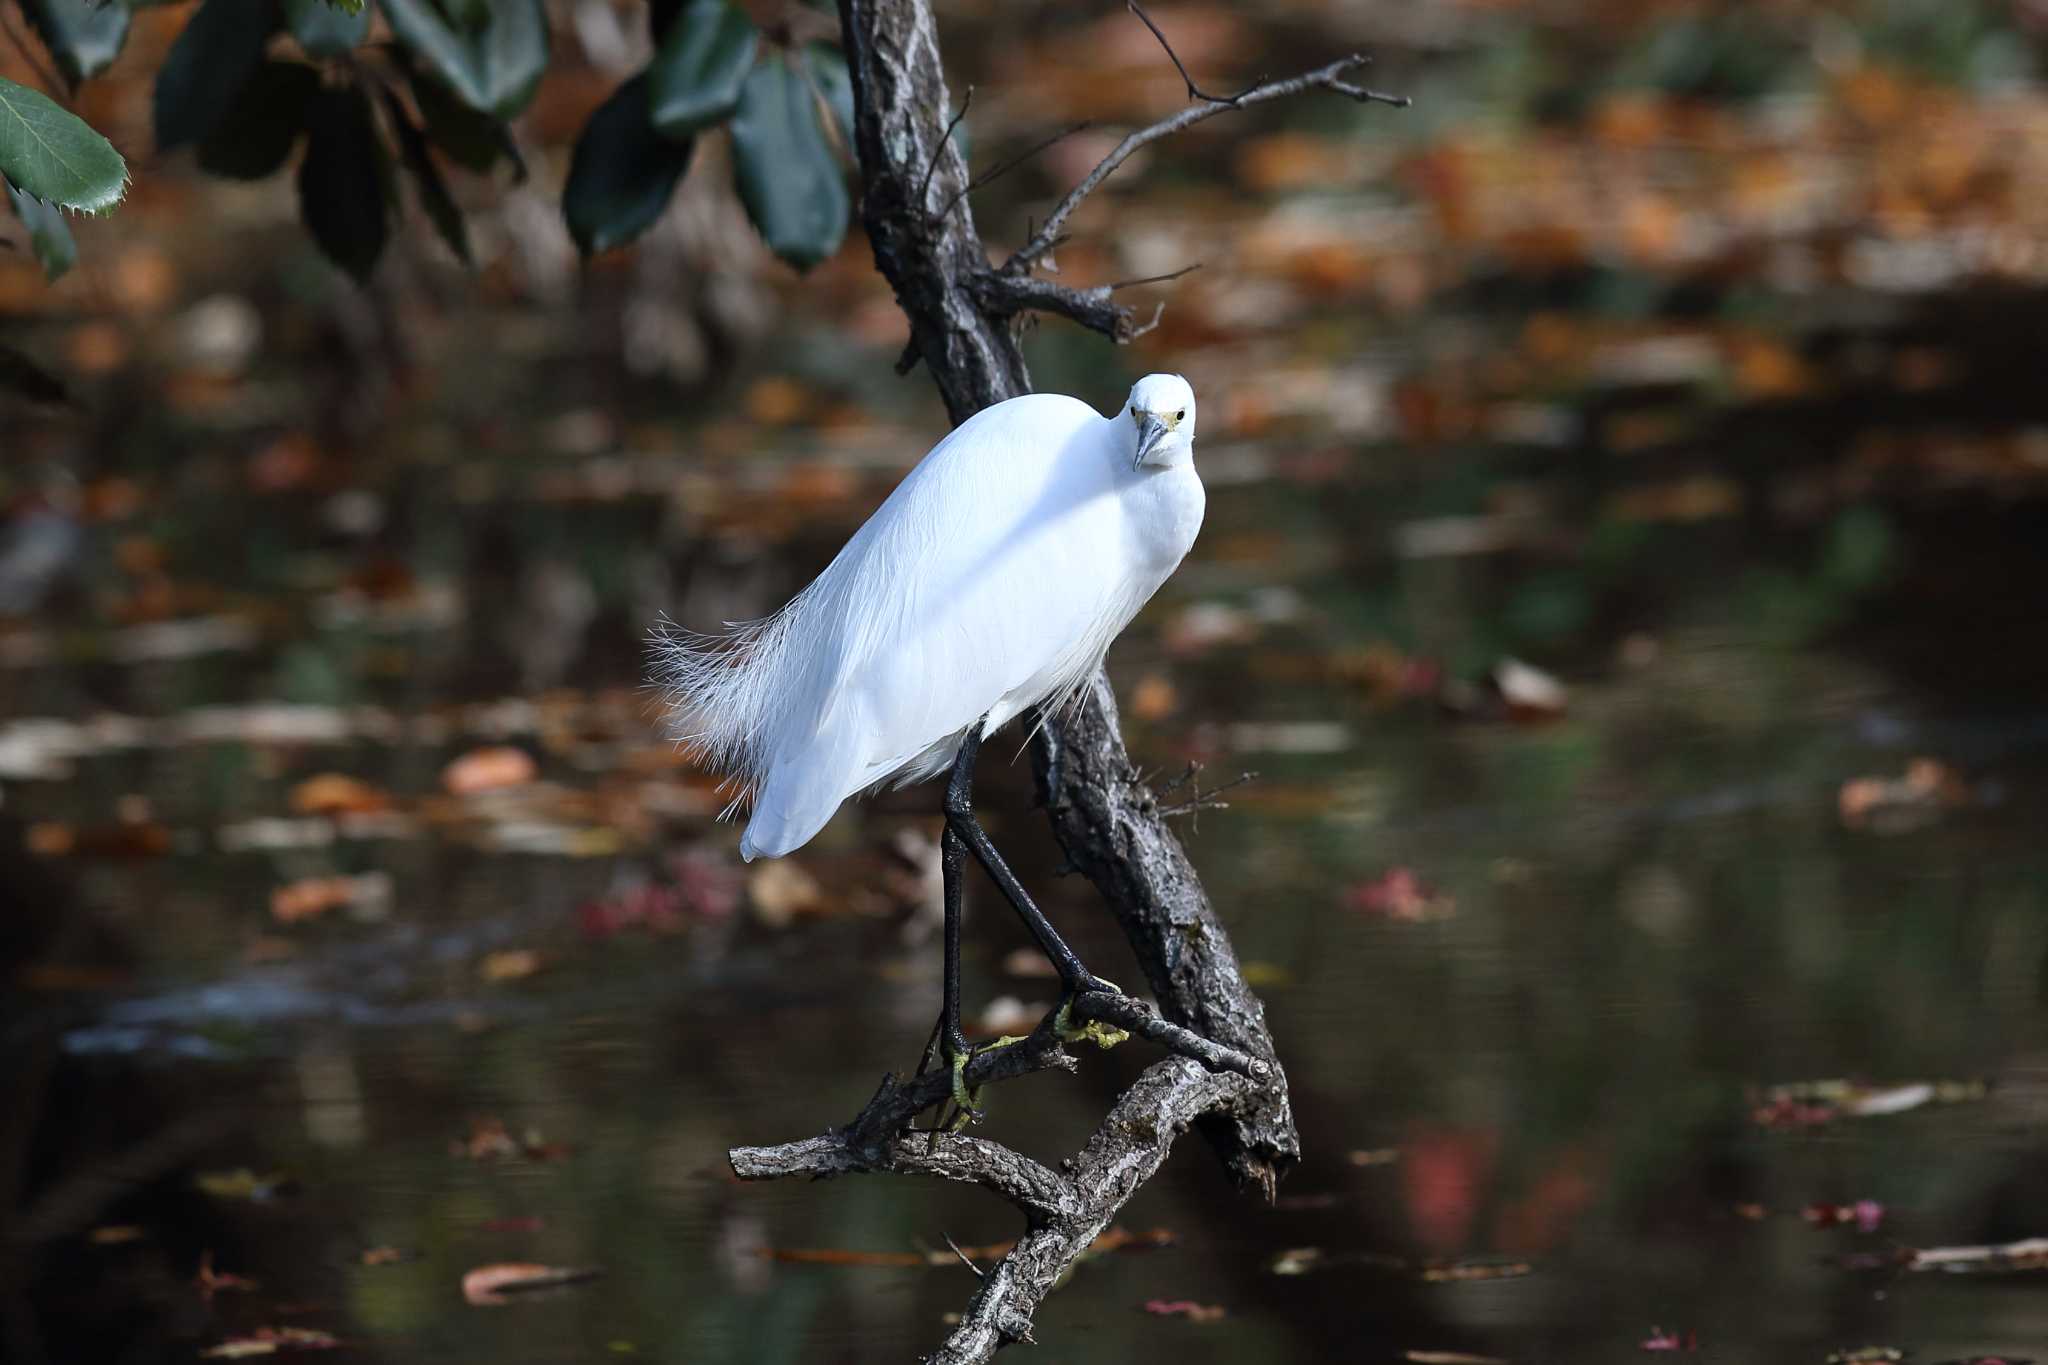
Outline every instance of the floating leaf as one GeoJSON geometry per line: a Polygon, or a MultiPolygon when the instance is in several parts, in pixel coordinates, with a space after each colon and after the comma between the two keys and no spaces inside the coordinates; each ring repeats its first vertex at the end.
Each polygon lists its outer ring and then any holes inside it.
{"type": "Polygon", "coordinates": [[[1155,1316],[1170,1317],[1183,1317],[1193,1322],[1207,1323],[1221,1320],[1227,1316],[1227,1310],[1219,1305],[1207,1305],[1189,1300],[1175,1300],[1151,1299],[1142,1305],[1144,1311],[1155,1316]]]}
{"type": "Polygon", "coordinates": [[[392,807],[392,799],[387,792],[346,774],[327,772],[302,780],[291,789],[288,799],[290,809],[296,814],[336,816],[383,813],[392,807]]]}
{"type": "Polygon", "coordinates": [[[265,0],[203,0],[175,41],[158,74],[153,97],[154,128],[160,151],[202,140],[218,126],[234,106],[244,83],[262,60],[263,48],[276,20],[275,8],[265,0]]]}
{"type": "Polygon", "coordinates": [[[333,57],[347,53],[366,40],[371,19],[367,10],[360,2],[352,9],[342,9],[324,0],[282,0],[286,27],[307,55],[318,58],[333,57]]]}
{"type": "Polygon", "coordinates": [[[129,29],[130,17],[127,5],[106,0],[22,0],[22,8],[29,22],[57,62],[62,73],[73,85],[104,70],[120,52],[129,29]]]}
{"type": "Polygon", "coordinates": [[[452,26],[428,0],[385,0],[384,13],[399,41],[471,108],[505,118],[516,114],[531,101],[548,61],[549,38],[541,0],[507,0],[484,9],[489,21],[473,30],[452,26]]]}
{"type": "Polygon", "coordinates": [[[421,206],[442,239],[465,265],[473,264],[465,220],[430,152],[425,134],[414,122],[396,95],[386,90],[385,100],[391,123],[396,130],[402,159],[414,182],[421,206]]]}
{"type": "Polygon", "coordinates": [[[474,1268],[463,1276],[462,1285],[465,1300],[477,1306],[497,1306],[510,1302],[513,1295],[557,1288],[589,1281],[603,1273],[596,1268],[560,1268],[528,1263],[501,1263],[474,1268]]]}
{"type": "Polygon", "coordinates": [[[336,1349],[342,1342],[326,1331],[289,1326],[283,1327],[262,1326],[249,1333],[229,1339],[202,1352],[204,1358],[236,1359],[270,1355],[286,1352],[336,1349]]]}
{"type": "Polygon", "coordinates": [[[198,144],[197,159],[202,168],[215,175],[242,180],[262,179],[284,166],[307,122],[309,110],[321,86],[316,69],[300,62],[265,61],[247,79],[224,119],[198,144]]]}
{"type": "Polygon", "coordinates": [[[124,196],[127,180],[126,164],[110,143],[82,121],[39,92],[0,77],[0,172],[13,186],[41,200],[68,210],[98,214],[112,208],[124,196]]]}
{"type": "Polygon", "coordinates": [[[386,155],[372,125],[368,101],[359,89],[321,90],[309,109],[309,144],[297,176],[302,219],[323,253],[357,279],[366,278],[380,256],[386,239],[386,155]]]}
{"type": "Polygon", "coordinates": [[[54,281],[69,271],[76,263],[77,249],[68,225],[59,209],[9,185],[7,191],[13,210],[28,232],[32,249],[43,266],[46,280],[54,281]]]}
{"type": "Polygon", "coordinates": [[[1954,1274],[1981,1274],[2000,1275],[2048,1271],[2048,1237],[2037,1237],[2003,1244],[1928,1248],[1912,1250],[1906,1267],[1913,1271],[1937,1271],[1954,1274]]]}
{"type": "Polygon", "coordinates": [[[442,786],[451,794],[465,796],[527,784],[537,776],[537,766],[529,753],[515,746],[497,745],[473,750],[451,761],[441,773],[442,786]]]}
{"type": "Polygon", "coordinates": [[[851,210],[843,175],[826,139],[818,106],[807,81],[779,56],[761,60],[743,86],[740,104],[731,126],[734,141],[736,181],[751,218],[772,252],[799,269],[808,269],[832,255],[843,239],[851,210]]]}
{"type": "Polygon", "coordinates": [[[643,74],[627,82],[591,116],[575,147],[562,205],[571,235],[586,256],[626,244],[646,231],[660,216],[688,166],[694,143],[674,140],[657,133],[647,120],[647,76],[643,74]]]}
{"type": "Polygon", "coordinates": [[[1641,1350],[1652,1352],[1692,1352],[1698,1349],[1697,1332],[1689,1330],[1682,1334],[1676,1331],[1667,1332],[1660,1327],[1653,1326],[1649,1336],[1639,1344],[1641,1350]]]}
{"type": "Polygon", "coordinates": [[[646,96],[655,128],[669,138],[682,139],[728,118],[738,106],[742,86],[754,64],[759,33],[746,14],[725,0],[691,0],[672,23],[647,73],[646,96]]]}
{"type": "Polygon", "coordinates": [[[265,1204],[286,1192],[291,1186],[291,1176],[277,1172],[260,1174],[246,1167],[229,1170],[202,1172],[193,1177],[196,1187],[211,1197],[265,1204]]]}

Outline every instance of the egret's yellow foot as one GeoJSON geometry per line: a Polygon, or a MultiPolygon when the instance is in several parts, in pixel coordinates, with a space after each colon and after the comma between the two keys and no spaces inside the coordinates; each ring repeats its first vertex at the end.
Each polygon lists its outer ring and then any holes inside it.
{"type": "MultiPolygon", "coordinates": [[[[1085,1041],[1092,1042],[1105,1051],[1129,1039],[1129,1031],[1095,1020],[1089,1020],[1077,1025],[1073,1021],[1072,1007],[1079,991],[1072,991],[1063,997],[1053,1019],[1054,1034],[1063,1042],[1073,1043],[1085,1041]]],[[[1103,989],[1119,994],[1124,994],[1121,987],[1103,978],[1097,978],[1083,989],[1103,989]]]]}
{"type": "Polygon", "coordinates": [[[957,1112],[949,1119],[943,1118],[940,1125],[946,1132],[957,1132],[982,1116],[981,1097],[983,1087],[968,1087],[965,1081],[965,1068],[974,1056],[1025,1041],[1024,1035],[1006,1035],[949,1057],[952,1080],[952,1104],[957,1112]]]}

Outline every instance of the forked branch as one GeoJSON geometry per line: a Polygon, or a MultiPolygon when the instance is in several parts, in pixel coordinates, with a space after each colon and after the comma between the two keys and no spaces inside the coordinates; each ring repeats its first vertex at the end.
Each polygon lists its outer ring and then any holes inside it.
{"type": "Polygon", "coordinates": [[[1356,53],[1292,78],[1262,81],[1228,98],[1209,95],[1198,87],[1156,23],[1134,2],[1128,6],[1157,38],[1185,82],[1190,100],[1201,101],[1167,118],[1129,134],[1064,197],[1028,242],[1001,265],[1001,274],[1020,275],[1037,265],[1054,249],[1064,225],[1087,197],[1139,149],[1217,115],[1320,88],[1356,100],[1406,108],[1411,102],[1407,97],[1382,93],[1352,83],[1344,78],[1370,61],[1365,55],[1356,53]]]}
{"type": "Polygon", "coordinates": [[[1261,1102],[1260,1086],[1240,1076],[1210,1072],[1178,1056],[1156,1063],[1126,1090],[1083,1149],[1058,1172],[995,1143],[959,1134],[872,1134],[862,1126],[877,1107],[892,1111],[897,1103],[888,1080],[858,1121],[819,1137],[778,1146],[737,1148],[731,1154],[733,1169],[744,1180],[874,1173],[914,1175],[975,1183],[1001,1195],[1024,1212],[1028,1229],[1007,1253],[979,1275],[978,1286],[954,1332],[928,1361],[932,1365],[979,1365],[1007,1344],[1031,1341],[1031,1315],[1067,1269],[1082,1256],[1168,1156],[1176,1139],[1197,1119],[1250,1111],[1261,1102]]]}

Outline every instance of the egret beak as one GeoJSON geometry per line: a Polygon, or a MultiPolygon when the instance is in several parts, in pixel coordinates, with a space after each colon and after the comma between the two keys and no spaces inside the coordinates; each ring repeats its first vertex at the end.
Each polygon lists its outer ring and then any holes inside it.
{"type": "Polygon", "coordinates": [[[1142,468],[1151,451],[1168,432],[1168,426],[1157,414],[1147,413],[1134,413],[1139,429],[1133,468],[1142,468]]]}

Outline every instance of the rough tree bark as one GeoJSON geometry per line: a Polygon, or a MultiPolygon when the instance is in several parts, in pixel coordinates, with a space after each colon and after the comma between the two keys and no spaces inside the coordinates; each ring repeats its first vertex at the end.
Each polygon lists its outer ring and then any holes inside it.
{"type": "MultiPolygon", "coordinates": [[[[1234,1178],[1268,1196],[1300,1153],[1286,1085],[1260,1001],[1246,985],[1230,942],[1181,846],[1127,756],[1108,679],[1100,673],[1074,709],[1043,727],[1034,743],[1034,769],[1058,842],[1109,903],[1138,957],[1165,1019],[1130,1001],[1089,994],[1076,1003],[1078,1014],[1131,1029],[1169,1048],[1119,1099],[1086,1147],[1056,1172],[992,1142],[962,1135],[904,1134],[912,1117],[946,1098],[949,1080],[933,1073],[901,1084],[890,1076],[855,1121],[808,1141],[732,1151],[734,1171],[748,1179],[878,1171],[977,1182],[1018,1206],[1029,1226],[1015,1248],[984,1273],[961,1323],[931,1361],[986,1361],[1005,1344],[1031,1340],[1031,1315],[1056,1281],[1163,1162],[1179,1134],[1198,1124],[1234,1178]]],[[[1143,330],[1105,287],[1077,290],[1030,274],[1057,245],[1059,227],[1083,198],[1136,148],[1217,113],[1319,87],[1354,99],[1401,103],[1345,81],[1364,61],[1356,56],[1224,99],[1200,94],[1189,79],[1190,108],[1129,136],[1058,207],[1043,229],[1001,267],[990,264],[967,200],[968,171],[949,136],[950,100],[929,0],[840,0],[843,38],[856,98],[855,148],[864,183],[863,218],[878,266],[891,283],[912,330],[905,361],[926,363],[956,423],[994,403],[1029,392],[1028,374],[1010,325],[1019,312],[1050,311],[1123,341],[1143,330]]],[[[972,1085],[1075,1062],[1043,1027],[1024,1044],[976,1056],[967,1071],[972,1085]]]]}

